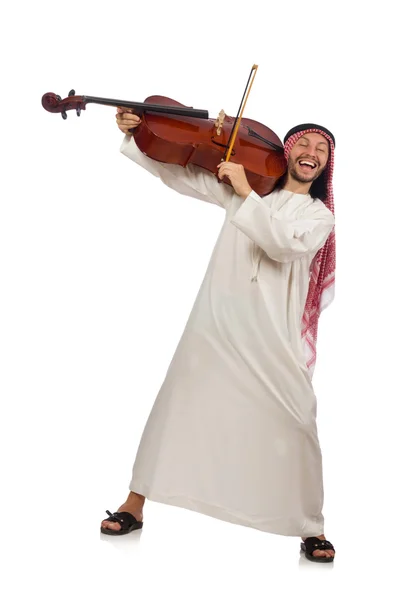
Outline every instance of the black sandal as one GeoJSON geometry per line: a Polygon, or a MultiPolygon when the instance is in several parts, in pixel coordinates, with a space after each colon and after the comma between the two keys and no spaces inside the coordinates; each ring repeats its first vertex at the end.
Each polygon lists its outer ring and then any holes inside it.
{"type": "Polygon", "coordinates": [[[127,512],[118,512],[112,513],[106,509],[106,513],[110,516],[106,521],[119,523],[121,526],[121,530],[114,530],[107,528],[101,526],[101,533],[118,536],[119,535],[124,535],[130,533],[131,531],[141,529],[143,525],[143,522],[139,521],[131,514],[127,512]]]}
{"type": "Polygon", "coordinates": [[[328,563],[334,561],[334,556],[327,557],[325,556],[313,556],[313,552],[316,550],[331,550],[335,551],[334,547],[330,542],[326,540],[322,540],[316,537],[308,537],[305,541],[301,543],[301,551],[305,552],[306,558],[314,562],[328,563]]]}

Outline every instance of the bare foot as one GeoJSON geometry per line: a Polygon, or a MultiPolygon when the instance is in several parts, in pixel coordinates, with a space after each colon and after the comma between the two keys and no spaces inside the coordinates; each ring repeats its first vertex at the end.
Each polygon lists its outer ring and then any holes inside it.
{"type": "MultiPolygon", "coordinates": [[[[313,552],[313,556],[322,557],[332,557],[335,555],[335,551],[331,550],[314,550],[313,552]]],[[[318,538],[321,540],[326,540],[325,536],[323,535],[319,535],[317,536],[312,536],[318,538]]],[[[304,542],[306,538],[302,538],[303,542],[304,542]]]]}
{"type": "MultiPolygon", "coordinates": [[[[134,492],[130,492],[130,493],[125,503],[120,506],[116,512],[127,512],[131,514],[139,521],[143,521],[143,506],[145,501],[145,497],[134,492]]],[[[121,525],[116,522],[112,522],[105,519],[101,524],[102,527],[106,529],[111,529],[117,531],[121,530],[121,525]]]]}

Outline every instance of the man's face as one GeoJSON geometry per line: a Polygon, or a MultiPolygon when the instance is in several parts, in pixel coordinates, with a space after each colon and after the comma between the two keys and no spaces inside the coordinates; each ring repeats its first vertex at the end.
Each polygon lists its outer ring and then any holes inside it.
{"type": "Polygon", "coordinates": [[[291,177],[297,181],[304,183],[310,183],[319,177],[319,176],[326,167],[329,155],[329,144],[326,138],[322,135],[318,133],[307,133],[300,137],[291,150],[288,160],[288,170],[291,177]]]}

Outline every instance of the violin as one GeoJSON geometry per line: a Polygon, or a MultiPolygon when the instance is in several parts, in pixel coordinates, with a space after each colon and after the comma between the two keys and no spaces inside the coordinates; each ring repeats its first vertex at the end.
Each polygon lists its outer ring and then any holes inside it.
{"type": "MultiPolygon", "coordinates": [[[[52,93],[45,93],[42,98],[42,105],[48,112],[61,113],[63,118],[67,119],[67,111],[75,110],[78,117],[89,103],[132,109],[141,119],[140,125],[131,130],[138,148],[149,157],[163,163],[177,164],[185,167],[189,164],[194,164],[217,175],[219,163],[224,159],[243,165],[250,187],[261,196],[269,194],[274,188],[277,181],[286,171],[283,144],[276,134],[268,127],[254,120],[241,117],[253,82],[252,75],[257,66],[253,66],[238,113],[236,118],[228,116],[222,109],[216,119],[210,119],[208,111],[191,108],[164,96],[154,95],[149,97],[143,102],[134,102],[86,96],[76,96],[74,90],[70,91],[68,97],[64,99],[52,93]]],[[[224,177],[223,182],[231,185],[228,179],[224,177]]]]}

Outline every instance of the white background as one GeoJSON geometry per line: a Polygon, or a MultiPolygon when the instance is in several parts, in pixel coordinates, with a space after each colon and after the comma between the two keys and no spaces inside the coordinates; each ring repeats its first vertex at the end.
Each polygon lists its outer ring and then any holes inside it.
{"type": "Polygon", "coordinates": [[[395,32],[389,2],[245,2],[241,4],[172,2],[61,3],[37,1],[4,7],[1,22],[2,87],[1,102],[0,327],[2,491],[0,497],[5,598],[139,598],[212,599],[314,597],[326,598],[393,595],[395,552],[395,340],[396,206],[395,169],[395,32]],[[189,314],[224,217],[221,209],[175,194],[119,153],[122,135],[116,126],[113,108],[89,105],[80,118],[70,112],[67,121],[42,109],[41,96],[50,91],[65,97],[72,87],[79,94],[140,101],[156,93],[217,115],[221,108],[234,116],[253,63],[260,65],[244,115],[270,126],[281,138],[290,127],[309,120],[325,125],[336,135],[335,190],[337,250],[336,302],[321,317],[314,383],[318,399],[318,424],[324,458],[326,534],[338,550],[333,567],[314,565],[299,557],[299,539],[261,533],[179,509],[147,503],[144,532],[115,539],[99,535],[100,521],[125,500],[139,437],[189,314]]]}

